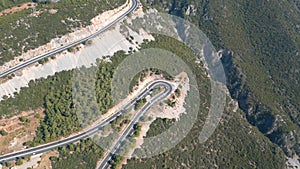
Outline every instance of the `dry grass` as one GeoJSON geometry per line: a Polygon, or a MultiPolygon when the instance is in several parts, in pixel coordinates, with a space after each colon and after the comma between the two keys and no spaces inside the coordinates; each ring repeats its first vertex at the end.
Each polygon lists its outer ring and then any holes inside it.
{"type": "Polygon", "coordinates": [[[55,151],[49,151],[51,152],[44,153],[41,158],[40,164],[34,169],[49,169],[53,168],[51,166],[51,160],[48,158],[55,156],[53,157],[57,157],[59,156],[59,152],[55,151]]]}
{"type": "Polygon", "coordinates": [[[0,120],[0,130],[5,130],[8,134],[4,136],[0,136],[0,150],[1,154],[3,154],[23,149],[23,143],[27,141],[33,140],[37,128],[40,124],[40,119],[43,119],[44,115],[43,113],[43,109],[39,108],[41,109],[27,111],[20,114],[16,116],[14,116],[10,118],[5,118],[0,120]],[[26,123],[21,122],[19,119],[21,116],[25,116],[26,118],[30,120],[30,122],[26,123]],[[37,115],[35,114],[40,114],[40,118],[39,119],[33,116],[37,115]]]}

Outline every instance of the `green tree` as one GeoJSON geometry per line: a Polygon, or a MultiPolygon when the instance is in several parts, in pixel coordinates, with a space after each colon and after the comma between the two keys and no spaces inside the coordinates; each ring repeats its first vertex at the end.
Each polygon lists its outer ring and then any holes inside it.
{"type": "Polygon", "coordinates": [[[23,160],[20,158],[18,158],[15,164],[18,165],[22,165],[23,164],[23,160]]]}
{"type": "Polygon", "coordinates": [[[4,130],[0,130],[0,135],[5,136],[9,134],[4,130]]]}
{"type": "Polygon", "coordinates": [[[28,119],[24,116],[20,116],[22,117],[19,117],[19,120],[22,122],[24,122],[28,119]]]}

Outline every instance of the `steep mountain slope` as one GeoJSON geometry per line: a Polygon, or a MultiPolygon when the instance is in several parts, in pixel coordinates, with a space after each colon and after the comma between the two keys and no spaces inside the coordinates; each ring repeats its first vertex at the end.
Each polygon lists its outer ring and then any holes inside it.
{"type": "MultiPolygon", "coordinates": [[[[200,76],[197,76],[198,87],[202,97],[200,104],[199,102],[200,110],[197,119],[193,127],[189,133],[180,143],[170,150],[156,156],[140,159],[132,159],[128,161],[126,165],[123,165],[123,168],[205,168],[268,168],[272,169],[285,168],[284,154],[282,150],[267,138],[255,127],[249,124],[246,119],[244,114],[240,109],[236,110],[235,104],[228,98],[225,110],[219,125],[210,138],[204,143],[200,143],[199,138],[199,134],[205,122],[207,115],[210,102],[209,97],[210,91],[209,80],[200,76]]],[[[184,51],[183,44],[170,38],[161,36],[155,37],[156,41],[150,43],[149,46],[155,48],[162,48],[170,51],[183,58],[189,58],[192,54],[184,51]],[[177,54],[178,51],[183,51],[187,54],[177,54]]],[[[162,132],[167,124],[162,123],[160,119],[152,123],[146,137],[152,136],[162,132]]],[[[200,73],[199,67],[193,67],[193,71],[200,73]]],[[[188,62],[192,65],[196,62],[188,62]]]]}
{"type": "Polygon", "coordinates": [[[292,156],[295,154],[300,155],[300,146],[299,142],[300,138],[300,112],[300,93],[299,82],[300,78],[299,74],[300,60],[300,22],[299,1],[262,0],[241,0],[235,1],[231,0],[213,1],[204,0],[198,1],[190,0],[168,1],[170,0],[156,1],[149,0],[148,5],[178,16],[185,18],[199,26],[200,29],[207,34],[217,49],[225,49],[222,60],[225,66],[227,78],[227,85],[233,98],[238,100],[240,108],[245,112],[247,120],[251,124],[257,126],[259,130],[273,142],[282,147],[287,156],[292,156]]]}

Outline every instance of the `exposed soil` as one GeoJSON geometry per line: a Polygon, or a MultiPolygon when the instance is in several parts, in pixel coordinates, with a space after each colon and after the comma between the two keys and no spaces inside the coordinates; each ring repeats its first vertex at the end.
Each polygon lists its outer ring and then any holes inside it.
{"type": "Polygon", "coordinates": [[[164,104],[154,106],[151,108],[150,109],[147,114],[155,119],[156,118],[163,118],[174,119],[179,120],[181,114],[186,112],[186,111],[183,105],[184,105],[184,100],[186,96],[189,89],[189,80],[187,74],[184,72],[181,73],[175,77],[175,81],[174,81],[177,86],[181,85],[183,87],[181,88],[178,87],[178,90],[180,90],[180,95],[178,96],[175,95],[177,94],[172,93],[168,98],[170,101],[175,102],[175,105],[172,107],[164,103],[164,104]]]}
{"type": "MultiPolygon", "coordinates": [[[[115,19],[121,15],[130,7],[128,2],[121,6],[112,10],[106,11],[102,13],[91,19],[92,24],[86,27],[77,29],[72,32],[65,35],[60,38],[57,38],[53,39],[48,43],[37,48],[28,51],[19,56],[17,56],[12,60],[6,63],[0,67],[1,71],[3,71],[9,68],[39,55],[47,52],[55,48],[59,47],[63,44],[65,44],[76,41],[91,34],[96,32],[98,29],[102,27],[108,23],[112,20],[115,19]]],[[[55,9],[51,9],[48,11],[52,14],[56,13],[58,11],[55,9]]],[[[38,14],[43,11],[39,11],[34,14],[38,14]]],[[[24,9],[27,5],[27,4],[23,7],[24,9]]]]}
{"type": "Polygon", "coordinates": [[[44,118],[43,109],[39,108],[41,109],[27,111],[20,114],[16,116],[14,116],[10,118],[5,118],[0,120],[0,130],[5,130],[8,134],[4,136],[0,136],[0,154],[10,153],[11,152],[20,150],[24,148],[23,144],[24,142],[33,140],[37,128],[40,124],[40,120],[44,118]],[[22,122],[18,119],[23,116],[24,116],[31,121],[29,122],[22,122]],[[37,114],[41,115],[40,116],[40,118],[33,117],[37,114]]]}
{"type": "Polygon", "coordinates": [[[0,12],[0,17],[6,15],[21,11],[25,9],[33,8],[37,6],[37,3],[31,2],[27,3],[25,3],[21,5],[16,6],[8,9],[6,9],[0,12]]]}
{"type": "MultiPolygon", "coordinates": [[[[177,88],[181,91],[179,95],[174,94],[174,93],[170,95],[168,99],[169,99],[175,102],[175,105],[172,107],[168,106],[166,103],[154,105],[154,106],[150,108],[146,114],[146,116],[151,117],[149,121],[142,122],[138,123],[141,124],[141,128],[140,135],[135,138],[136,142],[135,147],[129,151],[122,162],[122,164],[126,164],[128,159],[130,159],[135,149],[140,148],[144,141],[144,137],[146,137],[147,132],[150,128],[151,123],[157,118],[163,118],[174,119],[179,120],[180,116],[182,113],[186,113],[186,111],[184,107],[185,98],[189,89],[189,80],[187,74],[183,72],[176,76],[173,84],[178,87],[180,84],[182,88],[177,88]]],[[[141,88],[140,84],[150,80],[149,76],[145,76],[145,81],[139,83],[137,90],[141,88]]]]}
{"type": "Polygon", "coordinates": [[[51,160],[48,158],[53,157],[57,157],[59,156],[59,152],[55,151],[52,151],[45,153],[41,156],[41,160],[38,166],[39,167],[34,168],[37,169],[49,169],[53,168],[51,166],[51,160]]]}

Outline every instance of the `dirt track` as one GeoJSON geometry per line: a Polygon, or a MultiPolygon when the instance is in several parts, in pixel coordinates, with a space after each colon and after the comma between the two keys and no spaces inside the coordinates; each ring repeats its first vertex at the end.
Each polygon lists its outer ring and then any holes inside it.
{"type": "Polygon", "coordinates": [[[21,11],[25,9],[33,8],[37,6],[37,3],[31,2],[27,3],[25,3],[21,5],[16,6],[11,8],[6,9],[0,12],[0,17],[5,15],[10,14],[21,11]]]}

